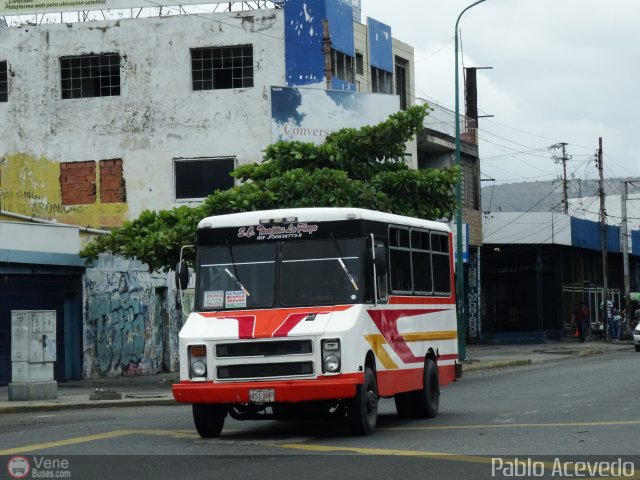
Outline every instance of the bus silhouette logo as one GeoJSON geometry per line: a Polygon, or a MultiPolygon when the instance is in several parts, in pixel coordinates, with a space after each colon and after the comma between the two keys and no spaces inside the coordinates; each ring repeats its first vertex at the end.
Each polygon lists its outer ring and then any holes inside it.
{"type": "Polygon", "coordinates": [[[10,458],[7,465],[7,469],[9,474],[11,478],[15,478],[19,479],[27,477],[30,471],[30,466],[29,462],[25,457],[21,456],[15,456],[10,458]]]}

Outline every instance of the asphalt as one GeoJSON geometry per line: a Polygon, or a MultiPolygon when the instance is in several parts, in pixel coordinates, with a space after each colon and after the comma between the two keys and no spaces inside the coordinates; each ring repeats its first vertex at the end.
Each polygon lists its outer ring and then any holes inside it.
{"type": "MultiPolygon", "coordinates": [[[[0,414],[39,411],[75,409],[125,407],[157,405],[175,405],[170,386],[179,380],[179,374],[175,372],[140,376],[81,380],[57,383],[57,399],[33,401],[8,401],[8,386],[0,387],[0,414]]],[[[560,341],[548,341],[544,343],[509,345],[470,345],[466,347],[466,358],[462,363],[463,376],[486,370],[515,367],[561,361],[565,359],[618,352],[626,352],[630,355],[640,355],[636,353],[632,342],[609,343],[598,341],[580,343],[572,339],[560,341]]]]}

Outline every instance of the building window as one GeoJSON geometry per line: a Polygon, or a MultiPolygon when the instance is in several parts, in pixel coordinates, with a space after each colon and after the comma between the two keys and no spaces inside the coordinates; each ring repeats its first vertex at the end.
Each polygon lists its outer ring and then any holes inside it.
{"type": "Polygon", "coordinates": [[[253,45],[242,45],[240,46],[199,48],[191,49],[192,69],[192,82],[194,91],[253,87],[254,83],[253,74],[253,45]]]}
{"type": "Polygon", "coordinates": [[[175,185],[175,200],[200,199],[205,198],[212,194],[215,190],[228,190],[234,186],[234,179],[229,175],[235,168],[235,158],[231,157],[220,157],[216,158],[180,159],[174,159],[175,185]]]}
{"type": "Polygon", "coordinates": [[[359,53],[356,52],[356,58],[355,56],[356,62],[356,73],[359,75],[364,75],[364,59],[363,54],[359,53]]]}
{"type": "Polygon", "coordinates": [[[406,110],[408,105],[408,61],[402,58],[396,57],[395,60],[395,69],[396,93],[400,98],[400,107],[402,110],[406,110]]]}
{"type": "Polygon", "coordinates": [[[96,166],[94,161],[84,161],[82,162],[66,162],[60,164],[60,181],[62,201],[62,205],[69,205],[92,204],[96,202],[96,166]]]}
{"type": "Polygon", "coordinates": [[[126,188],[123,173],[122,159],[110,159],[108,160],[101,160],[99,163],[100,187],[100,199],[101,203],[121,203],[126,202],[126,188]]]}
{"type": "Polygon", "coordinates": [[[0,102],[8,102],[8,78],[7,61],[0,61],[0,102]]]}
{"type": "Polygon", "coordinates": [[[66,57],[60,57],[62,99],[67,99],[108,96],[120,96],[120,55],[115,53],[109,54],[102,54],[66,57]]]}
{"type": "Polygon", "coordinates": [[[391,73],[375,67],[371,67],[371,74],[372,92],[377,93],[393,94],[393,86],[392,84],[393,76],[391,73]]]}
{"type": "Polygon", "coordinates": [[[332,76],[339,79],[352,84],[355,82],[354,71],[354,58],[332,48],[331,52],[332,58],[332,76]]]}

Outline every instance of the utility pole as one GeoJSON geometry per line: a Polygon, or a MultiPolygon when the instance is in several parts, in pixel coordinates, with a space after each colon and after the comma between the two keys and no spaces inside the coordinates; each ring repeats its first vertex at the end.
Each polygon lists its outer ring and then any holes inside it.
{"type": "Polygon", "coordinates": [[[639,182],[640,178],[634,178],[621,181],[623,187],[622,191],[621,206],[622,221],[621,226],[623,260],[625,298],[626,311],[625,318],[625,331],[631,329],[631,316],[633,313],[631,310],[630,286],[629,257],[628,227],[627,223],[628,219],[627,214],[628,188],[628,183],[639,182]]]}
{"type": "Polygon", "coordinates": [[[604,331],[604,340],[608,341],[608,334],[607,330],[608,326],[608,301],[607,269],[608,271],[607,260],[606,229],[605,194],[604,187],[603,170],[602,137],[599,137],[599,146],[597,154],[597,165],[599,173],[599,187],[600,209],[601,246],[603,269],[603,297],[602,308],[604,331]]]}
{"type": "Polygon", "coordinates": [[[329,23],[327,19],[324,19],[322,23],[323,25],[323,49],[324,61],[326,84],[326,88],[331,90],[332,86],[332,54],[331,50],[332,46],[332,43],[329,30],[329,23]]]}
{"type": "Polygon", "coordinates": [[[563,213],[568,214],[568,181],[567,176],[566,163],[571,157],[566,155],[566,146],[569,145],[565,142],[560,142],[549,147],[549,150],[553,150],[562,149],[562,156],[558,157],[557,155],[551,156],[555,163],[559,163],[561,161],[563,165],[563,213]]]}

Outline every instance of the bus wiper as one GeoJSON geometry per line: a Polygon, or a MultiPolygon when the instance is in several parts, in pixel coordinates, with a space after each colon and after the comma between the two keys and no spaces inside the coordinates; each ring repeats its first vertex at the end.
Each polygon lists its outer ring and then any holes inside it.
{"type": "Polygon", "coordinates": [[[235,274],[235,275],[227,268],[225,268],[225,272],[229,275],[236,284],[245,294],[245,295],[250,296],[249,292],[242,284],[237,277],[238,275],[236,267],[232,248],[228,240],[229,239],[225,239],[227,247],[228,247],[232,264],[235,274]]]}
{"type": "Polygon", "coordinates": [[[339,245],[332,232],[331,237],[338,252],[339,256],[338,261],[351,283],[354,289],[354,290],[358,291],[359,289],[357,284],[354,278],[349,270],[346,266],[343,260],[343,255],[339,245]]]}
{"type": "Polygon", "coordinates": [[[236,277],[230,272],[228,268],[225,268],[225,271],[231,278],[242,291],[248,296],[250,296],[249,292],[236,277]]]}

